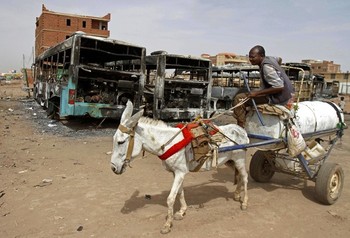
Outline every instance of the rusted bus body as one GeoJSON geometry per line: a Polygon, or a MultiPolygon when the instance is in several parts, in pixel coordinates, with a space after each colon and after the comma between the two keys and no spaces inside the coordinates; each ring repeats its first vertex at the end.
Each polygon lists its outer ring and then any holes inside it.
{"type": "Polygon", "coordinates": [[[129,99],[134,103],[136,111],[140,108],[142,101],[145,76],[145,60],[146,48],[115,40],[91,36],[84,34],[74,34],[69,38],[44,52],[36,58],[35,67],[34,97],[40,104],[46,108],[49,115],[54,115],[60,118],[72,116],[90,116],[96,118],[119,118],[125,107],[125,103],[129,99]]]}
{"type": "Polygon", "coordinates": [[[336,97],[338,96],[339,88],[339,81],[325,82],[324,76],[320,75],[314,75],[312,72],[311,65],[304,63],[287,63],[282,66],[285,68],[287,74],[290,78],[294,86],[296,94],[296,98],[300,101],[308,101],[336,97]]]}
{"type": "MultiPolygon", "coordinates": [[[[213,71],[212,102],[214,110],[226,110],[232,107],[232,100],[237,93],[247,91],[247,89],[244,83],[243,76],[244,75],[248,82],[249,88],[252,90],[260,88],[260,74],[258,66],[248,65],[239,65],[235,66],[229,66],[213,67],[213,71]]],[[[314,77],[313,77],[310,65],[303,63],[287,63],[282,65],[282,66],[291,80],[293,86],[295,90],[295,97],[297,101],[309,101],[313,100],[315,93],[317,89],[314,83],[314,77]]]]}
{"type": "Polygon", "coordinates": [[[239,88],[244,87],[244,81],[242,77],[243,72],[246,76],[248,80],[249,86],[251,88],[256,88],[260,87],[259,68],[255,66],[245,65],[247,66],[229,66],[213,67],[213,75],[212,73],[213,79],[213,86],[233,87],[237,87],[239,88]]]}
{"type": "Polygon", "coordinates": [[[313,93],[314,91],[313,99],[317,100],[318,99],[324,97],[322,96],[324,92],[325,82],[324,77],[320,75],[313,75],[313,93]]]}
{"type": "Polygon", "coordinates": [[[207,59],[192,56],[171,54],[164,52],[156,52],[146,56],[146,66],[147,70],[144,97],[145,95],[146,113],[150,117],[167,121],[187,121],[192,120],[198,116],[206,118],[210,116],[210,107],[211,87],[212,83],[211,79],[211,61],[207,59]]]}
{"type": "Polygon", "coordinates": [[[236,94],[240,92],[247,91],[246,87],[244,83],[243,74],[246,78],[250,89],[253,90],[260,87],[260,80],[259,67],[250,65],[242,65],[238,66],[227,66],[213,67],[212,72],[213,82],[211,98],[211,108],[216,111],[226,110],[232,107],[232,101],[236,94]]]}
{"type": "Polygon", "coordinates": [[[323,97],[327,98],[331,98],[338,97],[338,96],[340,89],[340,82],[336,80],[334,80],[330,82],[325,82],[324,88],[323,91],[323,97]]]}
{"type": "Polygon", "coordinates": [[[339,81],[335,80],[334,80],[330,82],[325,81],[325,77],[322,75],[313,75],[314,92],[315,92],[314,98],[319,99],[327,99],[331,98],[338,97],[339,93],[341,92],[340,87],[341,86],[339,81]]]}
{"type": "Polygon", "coordinates": [[[311,65],[304,63],[296,63],[290,62],[292,63],[286,63],[282,65],[286,73],[290,79],[294,88],[295,92],[295,98],[297,102],[302,101],[311,101],[313,100],[316,93],[316,81],[314,85],[314,79],[311,68],[311,65]]]}

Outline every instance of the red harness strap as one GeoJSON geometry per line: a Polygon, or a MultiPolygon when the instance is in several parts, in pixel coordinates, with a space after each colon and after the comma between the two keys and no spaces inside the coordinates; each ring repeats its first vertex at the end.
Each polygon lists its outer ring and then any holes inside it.
{"type": "MultiPolygon", "coordinates": [[[[159,157],[161,160],[165,160],[189,144],[193,138],[191,133],[187,126],[182,130],[182,131],[184,138],[184,139],[170,147],[166,152],[159,156],[159,157]]],[[[175,127],[179,128],[182,128],[184,125],[180,123],[175,127]]]]}

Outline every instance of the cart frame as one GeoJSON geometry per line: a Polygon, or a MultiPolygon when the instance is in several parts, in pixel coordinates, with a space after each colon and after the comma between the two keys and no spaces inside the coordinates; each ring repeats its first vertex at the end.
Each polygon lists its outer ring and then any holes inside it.
{"type": "Polygon", "coordinates": [[[257,148],[257,149],[250,162],[250,167],[249,172],[252,178],[257,182],[267,182],[271,179],[275,172],[283,173],[310,180],[316,182],[316,199],[325,205],[330,205],[337,201],[340,196],[343,187],[344,179],[344,174],[342,169],[339,164],[326,162],[338,139],[342,137],[345,124],[341,123],[339,127],[333,129],[303,134],[303,138],[308,142],[314,140],[321,143],[328,143],[325,154],[310,163],[302,154],[292,157],[287,153],[287,127],[288,119],[284,123],[285,129],[285,134],[283,138],[278,139],[256,134],[248,134],[248,138],[258,141],[252,143],[219,148],[219,152],[231,151],[240,149],[257,148]],[[295,166],[292,168],[287,168],[286,164],[291,162],[295,166]],[[271,145],[276,147],[271,149],[271,145]]]}

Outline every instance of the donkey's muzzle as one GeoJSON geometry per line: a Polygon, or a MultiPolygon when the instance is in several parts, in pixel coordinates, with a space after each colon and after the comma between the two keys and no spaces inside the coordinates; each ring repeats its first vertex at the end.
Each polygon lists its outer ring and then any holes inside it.
{"type": "Polygon", "coordinates": [[[119,175],[120,174],[122,173],[118,172],[118,171],[114,165],[112,163],[111,168],[111,169],[114,173],[119,175]]]}

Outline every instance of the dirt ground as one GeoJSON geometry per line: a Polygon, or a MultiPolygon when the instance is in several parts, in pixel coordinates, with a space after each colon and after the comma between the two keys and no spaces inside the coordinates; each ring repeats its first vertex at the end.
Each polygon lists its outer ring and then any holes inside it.
{"type": "MultiPolygon", "coordinates": [[[[274,238],[283,237],[307,238],[312,237],[350,237],[350,164],[349,159],[350,143],[350,130],[346,130],[342,140],[338,141],[328,160],[336,162],[342,166],[345,176],[343,193],[338,201],[330,206],[322,205],[315,199],[314,182],[304,180],[283,174],[275,174],[270,183],[263,184],[255,182],[250,178],[248,186],[249,202],[247,211],[240,210],[240,204],[232,199],[234,189],[232,172],[224,167],[211,171],[187,174],[184,187],[189,208],[183,221],[175,221],[171,233],[164,235],[159,233],[164,222],[167,210],[166,200],[172,181],[172,175],[164,170],[159,159],[148,154],[143,158],[137,158],[123,175],[117,176],[110,169],[110,153],[112,146],[112,139],[117,123],[109,122],[100,129],[95,129],[100,121],[57,122],[46,118],[44,111],[30,99],[26,98],[27,94],[21,90],[21,82],[14,82],[10,84],[1,83],[0,89],[0,237],[185,237],[270,237],[274,238]]],[[[252,154],[255,150],[248,150],[247,169],[252,154]]]]}

